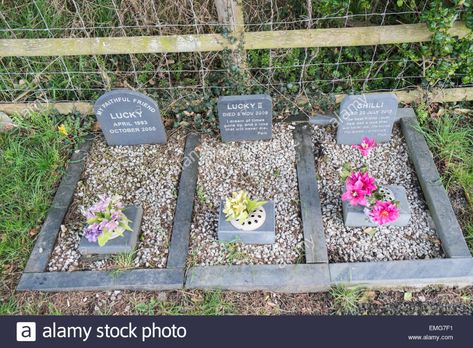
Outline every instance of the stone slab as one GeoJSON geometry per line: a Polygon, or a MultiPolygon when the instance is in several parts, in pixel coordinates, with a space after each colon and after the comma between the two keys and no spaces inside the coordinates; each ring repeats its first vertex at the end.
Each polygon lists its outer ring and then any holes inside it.
{"type": "Polygon", "coordinates": [[[159,108],[156,102],[148,96],[138,92],[126,89],[118,89],[106,93],[97,100],[94,106],[95,113],[108,145],[125,145],[148,144],[164,144],[167,140],[165,129],[160,114],[159,108]]]}
{"type": "Polygon", "coordinates": [[[420,287],[430,285],[464,286],[473,285],[473,260],[470,256],[469,258],[447,259],[413,260],[378,262],[338,263],[329,265],[332,285],[342,284],[350,286],[393,287],[420,287]]]}
{"type": "MultiPolygon", "coordinates": [[[[303,115],[294,117],[290,116],[285,121],[289,122],[302,123],[307,123],[307,120],[311,125],[326,126],[338,123],[338,119],[336,115],[332,114],[327,115],[321,114],[317,114],[307,118],[307,116],[303,115]]],[[[413,108],[398,108],[397,110],[395,123],[402,118],[411,117],[416,117],[415,113],[413,108]]]]}
{"type": "Polygon", "coordinates": [[[314,151],[309,127],[306,125],[298,125],[294,131],[294,135],[295,147],[297,155],[297,173],[304,237],[305,259],[307,263],[311,263],[328,262],[328,255],[323,226],[320,198],[317,183],[315,166],[314,151]]]}
{"type": "Polygon", "coordinates": [[[364,136],[375,139],[379,143],[388,142],[391,138],[393,125],[397,118],[398,100],[396,94],[386,93],[372,93],[374,94],[350,95],[344,98],[340,106],[340,111],[338,119],[337,140],[337,144],[359,144],[364,136]]]}
{"type": "MultiPolygon", "coordinates": [[[[342,203],[343,216],[345,225],[351,227],[355,227],[372,226],[374,227],[378,225],[370,221],[364,212],[364,208],[361,206],[352,206],[347,200],[342,203]]],[[[400,186],[392,185],[386,185],[385,187],[391,190],[396,200],[400,201],[400,214],[399,218],[395,221],[384,225],[387,226],[404,226],[408,225],[411,217],[411,213],[409,203],[407,199],[406,191],[404,187],[400,186]]]]}
{"type": "Polygon", "coordinates": [[[244,141],[272,139],[272,98],[268,95],[240,95],[238,96],[229,96],[219,97],[217,106],[219,119],[219,126],[223,142],[236,141],[244,141]]]}
{"type": "Polygon", "coordinates": [[[80,178],[85,165],[86,157],[90,149],[92,143],[93,137],[89,136],[77,151],[73,153],[67,166],[66,171],[57,190],[47,216],[38,235],[36,242],[26,266],[24,272],[41,272],[45,271],[49,261],[50,256],[53,250],[62,223],[73,197],[76,185],[80,178]]]}
{"type": "Polygon", "coordinates": [[[131,220],[130,227],[133,231],[126,231],[122,237],[118,237],[110,240],[102,247],[96,242],[89,242],[83,235],[79,244],[79,251],[83,256],[100,255],[112,255],[122,253],[132,252],[136,246],[141,229],[141,224],[143,213],[143,208],[140,206],[133,205],[125,208],[123,212],[128,219],[131,220]]]}
{"type": "Polygon", "coordinates": [[[415,117],[401,118],[401,123],[402,131],[406,141],[410,160],[413,162],[421,187],[435,225],[436,232],[442,242],[442,247],[449,258],[463,257],[469,257],[471,254],[464,238],[463,233],[454,212],[446,190],[443,186],[431,152],[430,151],[424,137],[419,131],[419,125],[415,117]]]}
{"type": "Polygon", "coordinates": [[[416,118],[416,116],[415,112],[413,108],[398,108],[397,113],[397,121],[398,121],[403,118],[416,118]]]}
{"type": "Polygon", "coordinates": [[[240,291],[267,291],[289,293],[295,293],[325,291],[329,289],[330,285],[330,278],[327,264],[297,264],[295,265],[254,265],[220,266],[193,267],[188,270],[185,287],[189,289],[216,289],[240,291]]]}
{"type": "Polygon", "coordinates": [[[263,206],[266,211],[266,219],[262,226],[255,230],[249,231],[240,230],[235,227],[228,221],[226,221],[225,215],[223,212],[225,201],[221,201],[219,211],[218,232],[217,230],[219,242],[237,242],[245,244],[275,244],[275,207],[273,201],[269,201],[263,206]]]}
{"type": "Polygon", "coordinates": [[[198,172],[199,156],[198,147],[200,143],[200,135],[192,133],[187,136],[184,155],[182,170],[179,184],[178,195],[175,212],[167,266],[169,268],[185,268],[187,258],[194,201],[194,197],[196,189],[198,172]]]}
{"type": "Polygon", "coordinates": [[[113,272],[101,271],[52,272],[30,273],[24,273],[21,278],[17,288],[18,291],[48,291],[52,292],[63,291],[95,291],[100,290],[104,291],[113,290],[173,290],[183,288],[185,274],[183,269],[138,269],[136,270],[130,270],[113,272]]]}

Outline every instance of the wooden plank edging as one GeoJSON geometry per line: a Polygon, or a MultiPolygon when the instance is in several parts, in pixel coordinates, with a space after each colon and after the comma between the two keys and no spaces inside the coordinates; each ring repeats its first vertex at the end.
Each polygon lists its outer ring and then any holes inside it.
{"type": "MultiPolygon", "coordinates": [[[[45,103],[41,102],[21,103],[0,103],[0,111],[9,115],[14,114],[24,115],[29,112],[55,111],[61,114],[70,114],[76,112],[85,115],[93,115],[93,103],[87,102],[71,102],[45,103]]],[[[396,91],[392,92],[397,96],[400,102],[405,103],[410,103],[424,99],[430,100],[432,102],[453,102],[473,100],[473,87],[461,87],[457,88],[437,89],[430,91],[418,89],[407,91],[396,91]]],[[[335,96],[338,103],[348,94],[338,94],[335,96]]],[[[303,98],[299,98],[297,103],[304,103],[308,101],[303,98]]]]}

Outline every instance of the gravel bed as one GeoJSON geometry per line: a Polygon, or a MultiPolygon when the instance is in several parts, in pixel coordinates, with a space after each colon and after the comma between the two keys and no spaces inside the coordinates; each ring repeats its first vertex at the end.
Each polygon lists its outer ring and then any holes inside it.
{"type": "Polygon", "coordinates": [[[386,261],[391,260],[422,259],[443,257],[440,241],[435,232],[432,221],[413,167],[408,158],[407,146],[398,125],[393,129],[393,137],[389,143],[380,144],[372,151],[366,161],[356,149],[352,149],[350,145],[337,145],[336,140],[336,128],[315,126],[313,138],[317,168],[318,185],[321,198],[323,220],[330,261],[337,262],[386,261]],[[379,185],[401,185],[405,187],[412,214],[409,225],[404,227],[392,226],[378,227],[374,235],[367,234],[366,228],[346,227],[343,222],[341,192],[344,183],[340,179],[340,171],[343,164],[347,162],[357,167],[361,166],[364,162],[368,165],[370,174],[376,178],[379,185]]]}
{"type": "Polygon", "coordinates": [[[223,143],[218,139],[203,135],[200,154],[198,184],[191,233],[189,265],[246,264],[288,264],[302,261],[303,240],[302,225],[300,215],[299,196],[296,169],[296,155],[291,125],[276,124],[273,129],[273,140],[266,141],[223,143]],[[238,243],[220,243],[217,238],[218,210],[220,201],[230,195],[232,191],[246,190],[255,198],[275,201],[276,219],[276,242],[272,245],[245,245],[238,243]]]}
{"type": "Polygon", "coordinates": [[[77,186],[71,206],[67,214],[48,266],[48,271],[97,270],[119,268],[162,268],[166,267],[169,240],[171,233],[177,194],[178,182],[181,170],[185,138],[184,134],[176,134],[168,138],[168,145],[108,146],[102,136],[97,137],[92,146],[83,175],[77,186]],[[126,257],[112,257],[100,260],[94,260],[81,257],[78,248],[85,222],[80,212],[79,206],[87,207],[95,202],[100,194],[120,194],[125,205],[141,204],[144,210],[140,237],[135,253],[126,257]]]}

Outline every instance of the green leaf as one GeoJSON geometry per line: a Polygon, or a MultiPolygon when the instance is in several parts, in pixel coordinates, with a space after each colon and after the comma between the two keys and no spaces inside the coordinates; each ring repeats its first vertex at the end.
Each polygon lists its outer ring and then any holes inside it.
{"type": "Polygon", "coordinates": [[[262,206],[267,203],[267,201],[251,200],[250,200],[247,205],[247,210],[249,214],[250,214],[262,206]]]}
{"type": "Polygon", "coordinates": [[[132,230],[127,223],[121,222],[120,224],[119,222],[119,227],[123,228],[123,229],[128,231],[132,231],[132,230]]]}
{"type": "Polygon", "coordinates": [[[404,301],[411,301],[413,296],[412,293],[413,292],[405,292],[404,295],[404,301]]]}
{"type": "Polygon", "coordinates": [[[238,220],[241,224],[242,223],[247,220],[247,219],[249,215],[245,210],[244,212],[242,212],[238,218],[238,220]]]}
{"type": "Polygon", "coordinates": [[[90,225],[95,224],[93,223],[99,222],[100,219],[97,217],[93,217],[95,218],[91,218],[87,220],[87,224],[90,225]]]}
{"type": "Polygon", "coordinates": [[[98,238],[98,243],[100,247],[104,246],[108,241],[110,238],[112,234],[113,233],[107,232],[103,232],[98,238]]]}
{"type": "Polygon", "coordinates": [[[364,228],[364,232],[371,236],[373,236],[377,233],[377,229],[373,227],[369,227],[365,229],[364,228]]]}

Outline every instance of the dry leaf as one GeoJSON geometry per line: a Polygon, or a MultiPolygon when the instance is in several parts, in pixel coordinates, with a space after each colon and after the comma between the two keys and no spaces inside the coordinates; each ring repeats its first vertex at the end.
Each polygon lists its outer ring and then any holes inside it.
{"type": "Polygon", "coordinates": [[[93,123],[91,128],[93,132],[97,132],[101,130],[100,124],[97,122],[95,122],[93,123]]]}
{"type": "Polygon", "coordinates": [[[39,227],[35,227],[31,229],[30,230],[28,233],[29,236],[32,237],[36,236],[39,232],[39,227]]]}

